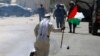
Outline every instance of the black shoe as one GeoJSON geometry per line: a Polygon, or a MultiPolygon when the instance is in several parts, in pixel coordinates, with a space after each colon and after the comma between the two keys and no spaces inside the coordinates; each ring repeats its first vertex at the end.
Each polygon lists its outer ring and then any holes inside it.
{"type": "Polygon", "coordinates": [[[70,48],[68,45],[67,47],[68,51],[70,48]]]}
{"type": "Polygon", "coordinates": [[[75,31],[72,32],[75,33],[75,31]]]}
{"type": "Polygon", "coordinates": [[[31,52],[30,55],[30,56],[34,56],[35,54],[35,52],[31,52]]]}
{"type": "Polygon", "coordinates": [[[67,32],[70,33],[72,33],[72,31],[67,32]]]}
{"type": "Polygon", "coordinates": [[[57,28],[59,28],[58,26],[57,28]]]}

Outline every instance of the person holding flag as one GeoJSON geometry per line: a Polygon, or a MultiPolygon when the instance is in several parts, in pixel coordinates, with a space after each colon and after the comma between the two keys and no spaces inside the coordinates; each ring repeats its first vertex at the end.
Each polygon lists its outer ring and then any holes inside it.
{"type": "Polygon", "coordinates": [[[68,18],[67,20],[69,25],[69,29],[70,29],[69,33],[75,33],[76,26],[80,24],[80,22],[82,20],[82,18],[84,18],[84,16],[82,12],[78,12],[78,7],[77,4],[72,1],[70,2],[70,4],[69,4],[72,7],[70,9],[67,17],[68,18]],[[72,29],[72,26],[73,26],[73,29],[72,29]],[[73,30],[73,31],[72,31],[73,30]]]}
{"type": "Polygon", "coordinates": [[[55,27],[53,25],[50,21],[50,15],[48,14],[46,14],[44,19],[38,24],[36,26],[34,30],[34,32],[36,36],[35,48],[36,50],[36,56],[48,56],[49,53],[50,43],[49,44],[50,38],[49,40],[50,36],[51,31],[56,32],[63,32],[61,31],[65,29],[65,27],[63,27],[60,29],[53,28],[55,27]]]}

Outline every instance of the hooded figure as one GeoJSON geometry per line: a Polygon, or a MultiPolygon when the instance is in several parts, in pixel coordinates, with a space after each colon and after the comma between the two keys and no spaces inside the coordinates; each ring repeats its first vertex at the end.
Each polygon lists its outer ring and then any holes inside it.
{"type": "MultiPolygon", "coordinates": [[[[35,47],[36,51],[36,56],[48,56],[49,52],[50,45],[49,40],[50,42],[49,37],[50,39],[50,33],[51,31],[56,32],[61,32],[61,29],[55,29],[53,25],[50,21],[50,15],[48,14],[46,14],[44,19],[38,24],[36,26],[34,30],[36,37],[35,47]]],[[[62,30],[63,30],[63,29],[62,28],[62,30]]]]}
{"type": "Polygon", "coordinates": [[[63,5],[57,4],[57,6],[55,7],[57,7],[54,12],[53,15],[55,20],[56,17],[56,22],[57,28],[61,28],[64,24],[64,20],[66,13],[66,12],[63,5]]]}

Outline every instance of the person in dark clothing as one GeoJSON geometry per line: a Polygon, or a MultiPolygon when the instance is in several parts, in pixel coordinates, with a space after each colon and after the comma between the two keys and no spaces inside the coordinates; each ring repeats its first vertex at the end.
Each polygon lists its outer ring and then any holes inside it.
{"type": "Polygon", "coordinates": [[[46,12],[46,11],[42,4],[41,3],[40,8],[38,8],[39,20],[39,21],[43,20],[41,19],[44,18],[44,16],[46,12]]]}
{"type": "MultiPolygon", "coordinates": [[[[69,33],[75,33],[75,30],[77,25],[75,24],[71,24],[73,23],[68,22],[69,26],[69,33]]],[[[68,15],[73,8],[74,8],[75,4],[72,0],[69,5],[71,6],[69,10],[69,12],[68,15]]]]}
{"type": "Polygon", "coordinates": [[[65,26],[65,18],[67,14],[64,8],[64,5],[62,3],[61,8],[62,14],[62,18],[61,25],[64,26],[65,26]]]}
{"type": "Polygon", "coordinates": [[[66,14],[66,10],[65,12],[64,7],[59,4],[56,6],[57,8],[54,12],[53,17],[54,15],[54,19],[56,16],[56,20],[57,28],[59,28],[63,27],[64,23],[64,19],[66,14]]]}
{"type": "Polygon", "coordinates": [[[69,33],[75,33],[75,29],[77,25],[75,24],[73,24],[69,22],[69,24],[68,22],[70,30],[69,33]],[[73,27],[73,32],[72,29],[72,25],[73,27]]]}

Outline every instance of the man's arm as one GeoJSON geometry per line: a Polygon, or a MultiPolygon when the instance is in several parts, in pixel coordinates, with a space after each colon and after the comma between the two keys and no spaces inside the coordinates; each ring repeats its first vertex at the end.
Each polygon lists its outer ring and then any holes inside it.
{"type": "Polygon", "coordinates": [[[54,10],[53,15],[54,20],[55,18],[56,10],[54,10]]]}
{"type": "Polygon", "coordinates": [[[37,38],[38,32],[39,24],[37,24],[34,30],[34,33],[37,38]]]}
{"type": "Polygon", "coordinates": [[[55,32],[61,32],[61,29],[55,28],[51,22],[49,27],[50,31],[55,32]]]}
{"type": "Polygon", "coordinates": [[[62,32],[62,30],[65,30],[65,27],[59,28],[54,28],[53,24],[50,24],[49,30],[50,28],[52,32],[62,32]]]}

